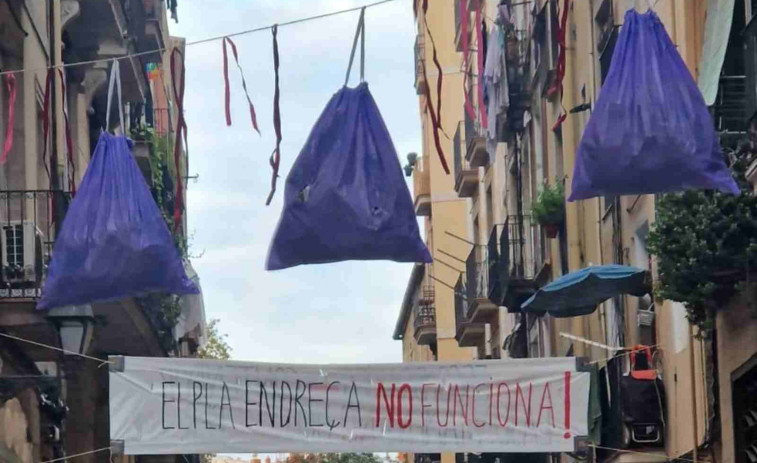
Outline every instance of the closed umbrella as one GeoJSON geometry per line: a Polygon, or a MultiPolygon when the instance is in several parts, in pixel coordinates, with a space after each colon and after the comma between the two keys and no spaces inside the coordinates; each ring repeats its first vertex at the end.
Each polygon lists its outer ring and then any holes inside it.
{"type": "Polygon", "coordinates": [[[585,315],[592,313],[601,302],[621,294],[629,294],[640,297],[648,293],[650,288],[647,279],[647,271],[635,267],[612,264],[610,265],[592,266],[565,275],[541,288],[521,306],[522,311],[541,315],[548,313],[555,317],[561,318],[585,315]]]}

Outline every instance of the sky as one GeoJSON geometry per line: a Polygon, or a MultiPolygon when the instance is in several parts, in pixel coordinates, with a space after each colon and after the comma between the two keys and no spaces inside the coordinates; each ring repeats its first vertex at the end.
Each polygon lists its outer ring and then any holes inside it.
{"type": "MultiPolygon", "coordinates": [[[[270,273],[264,270],[267,251],[282,209],[285,178],[315,122],[331,96],[342,86],[359,11],[279,28],[282,139],[279,187],[271,206],[265,207],[272,173],[267,161],[275,145],[272,104],[274,86],[271,31],[267,30],[234,38],[262,135],[253,132],[238,70],[230,60],[232,127],[225,126],[221,40],[186,47],[186,91],[184,104],[189,136],[189,175],[199,175],[197,181],[188,182],[187,211],[191,261],[201,279],[207,320],[217,318],[231,348],[233,360],[294,363],[370,363],[401,362],[401,342],[391,339],[412,265],[376,261],[304,266],[270,273]]],[[[411,2],[404,0],[395,0],[366,10],[366,54],[365,77],[391,135],[402,164],[408,152],[421,150],[418,102],[414,87],[413,47],[415,35],[411,2]]],[[[169,32],[190,42],[362,5],[371,0],[206,0],[178,2],[178,25],[170,20],[169,32]]],[[[356,60],[351,85],[359,82],[356,60]]]]}

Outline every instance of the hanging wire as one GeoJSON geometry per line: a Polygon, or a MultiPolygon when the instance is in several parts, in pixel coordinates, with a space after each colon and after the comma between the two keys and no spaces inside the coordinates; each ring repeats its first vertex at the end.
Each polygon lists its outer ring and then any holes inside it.
{"type": "Polygon", "coordinates": [[[99,368],[100,367],[106,364],[112,364],[113,362],[95,357],[90,356],[71,351],[30,340],[18,337],[4,333],[0,333],[0,336],[18,341],[61,352],[66,354],[73,355],[88,359],[93,360],[100,362],[99,368]]]}
{"type": "Polygon", "coordinates": [[[67,456],[49,460],[47,460],[40,463],[52,463],[65,460],[83,456],[89,455],[106,451],[111,451],[113,447],[107,447],[98,449],[67,456]]]}
{"type": "MultiPolygon", "coordinates": [[[[396,0],[382,0],[364,5],[297,19],[285,22],[260,27],[207,38],[188,42],[184,46],[191,46],[221,40],[225,37],[234,37],[273,29],[276,26],[280,27],[293,25],[352,12],[381,5],[396,0]]],[[[8,74],[16,74],[28,72],[34,72],[45,71],[49,69],[64,68],[80,66],[116,60],[130,59],[135,57],[164,52],[164,47],[111,58],[98,59],[68,63],[63,63],[53,66],[5,71],[0,72],[0,76],[8,74]]]]}

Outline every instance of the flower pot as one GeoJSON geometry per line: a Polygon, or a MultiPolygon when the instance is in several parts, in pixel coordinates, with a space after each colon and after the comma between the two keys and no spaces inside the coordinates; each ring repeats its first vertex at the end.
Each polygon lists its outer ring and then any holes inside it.
{"type": "Polygon", "coordinates": [[[545,233],[547,237],[548,238],[553,239],[557,237],[559,229],[559,225],[557,224],[545,224],[544,227],[545,233]]]}

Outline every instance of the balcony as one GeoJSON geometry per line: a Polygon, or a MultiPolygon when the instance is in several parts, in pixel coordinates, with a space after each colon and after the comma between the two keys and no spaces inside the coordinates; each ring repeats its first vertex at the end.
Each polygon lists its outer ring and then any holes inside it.
{"type": "MultiPolygon", "coordinates": [[[[486,148],[486,139],[484,130],[479,121],[471,118],[467,111],[464,111],[464,115],[466,150],[465,158],[470,166],[474,168],[488,166],[489,158],[486,148]]],[[[469,98],[471,102],[475,101],[475,85],[471,85],[471,89],[469,92],[469,98]]]]}
{"type": "Polygon", "coordinates": [[[418,345],[431,345],[436,343],[436,328],[435,305],[435,295],[433,286],[429,283],[425,281],[420,290],[413,309],[414,323],[414,337],[418,345]]]}
{"type": "Polygon", "coordinates": [[[463,122],[459,122],[453,140],[455,183],[455,190],[460,198],[465,198],[472,197],[478,186],[478,174],[477,170],[471,167],[463,155],[464,145],[463,122]]]}
{"type": "Polygon", "coordinates": [[[0,191],[0,224],[2,228],[0,254],[2,258],[2,266],[0,270],[0,301],[32,302],[40,298],[43,281],[52,252],[56,225],[53,218],[64,216],[70,197],[62,191],[34,190],[0,191]]]}
{"type": "Polygon", "coordinates": [[[415,76],[415,87],[417,95],[423,95],[427,92],[423,65],[425,58],[425,53],[424,36],[422,32],[416,36],[416,40],[414,48],[415,76]]]}
{"type": "Polygon", "coordinates": [[[501,232],[499,243],[498,269],[500,277],[499,282],[499,296],[502,304],[508,308],[508,312],[520,312],[520,305],[534,293],[537,287],[537,280],[545,267],[546,257],[546,241],[542,228],[532,223],[529,216],[523,215],[511,215],[506,220],[501,232]]]}
{"type": "Polygon", "coordinates": [[[723,136],[732,136],[739,137],[746,133],[746,125],[747,117],[746,113],[747,95],[747,80],[746,76],[728,76],[724,75],[720,77],[716,100],[713,106],[713,116],[716,130],[723,136]]]}
{"type": "Polygon", "coordinates": [[[416,216],[431,216],[431,199],[429,156],[422,156],[416,163],[416,167],[413,175],[414,197],[414,205],[416,216]]]}
{"type": "Polygon", "coordinates": [[[496,271],[490,271],[490,263],[496,264],[496,260],[490,261],[489,246],[474,246],[466,260],[466,294],[467,304],[465,316],[468,321],[479,323],[489,323],[497,316],[499,308],[498,304],[493,303],[490,297],[491,289],[496,288],[498,277],[496,271]]]}
{"type": "Polygon", "coordinates": [[[461,274],[456,283],[454,293],[454,301],[456,332],[455,337],[460,347],[476,347],[484,341],[485,331],[485,325],[482,323],[471,322],[467,316],[467,294],[465,280],[465,275],[461,274]]]}
{"type": "MultiPolygon", "coordinates": [[[[453,5],[454,9],[455,25],[455,46],[457,52],[463,52],[462,41],[462,32],[461,23],[462,25],[461,9],[460,5],[463,1],[467,3],[468,0],[455,0],[453,5]]],[[[469,35],[472,28],[469,27],[468,29],[469,35]]],[[[469,26],[470,26],[470,20],[469,22],[469,26]]]]}

